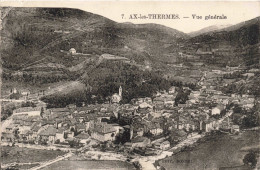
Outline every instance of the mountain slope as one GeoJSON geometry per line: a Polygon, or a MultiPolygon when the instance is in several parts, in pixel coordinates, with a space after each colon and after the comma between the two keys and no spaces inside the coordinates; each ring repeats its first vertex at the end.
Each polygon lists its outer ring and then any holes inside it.
{"type": "MultiPolygon", "coordinates": [[[[73,96],[73,91],[75,82],[83,83],[84,96],[76,102],[87,100],[92,96],[97,96],[97,100],[102,102],[117,90],[120,85],[125,89],[125,102],[129,102],[133,97],[151,96],[155,91],[160,90],[167,89],[171,82],[167,81],[163,78],[166,74],[174,76],[178,75],[181,80],[188,80],[190,75],[172,67],[179,56],[179,52],[188,53],[189,56],[199,56],[196,52],[198,48],[203,48],[203,46],[209,46],[213,54],[211,57],[206,56],[206,60],[200,57],[199,62],[221,66],[245,64],[250,65],[259,62],[259,17],[227,28],[216,31],[204,33],[198,36],[191,37],[179,31],[161,25],[153,24],[145,24],[117,23],[104,17],[76,9],[62,8],[1,8],[4,14],[1,35],[2,36],[0,49],[1,57],[3,64],[3,78],[9,82],[14,81],[21,81],[42,87],[45,84],[54,84],[58,82],[72,82],[70,88],[57,88],[67,90],[65,94],[68,98],[66,103],[79,96],[73,96]],[[102,58],[103,55],[115,57],[109,60],[102,58]],[[75,53],[68,52],[72,48],[76,49],[75,53]]],[[[54,101],[56,97],[55,91],[51,93],[52,99],[45,95],[45,100],[54,101]]],[[[190,71],[192,66],[185,61],[188,66],[186,69],[190,71]]],[[[193,80],[189,83],[197,84],[193,80]]],[[[64,96],[58,97],[62,101],[64,96]]],[[[196,66],[193,70],[200,69],[196,66]]]]}
{"type": "Polygon", "coordinates": [[[3,40],[5,45],[1,47],[2,55],[4,62],[4,66],[11,69],[20,69],[21,66],[26,65],[41,59],[47,56],[50,56],[58,61],[54,62],[62,62],[63,54],[59,53],[61,49],[67,51],[71,48],[75,48],[78,52],[85,53],[90,53],[101,54],[105,52],[124,56],[142,62],[147,59],[150,60],[159,57],[158,54],[163,54],[162,44],[166,43],[175,44],[178,39],[186,37],[184,33],[178,31],[170,28],[153,24],[136,25],[130,24],[120,24],[98,15],[75,9],[35,8],[12,8],[4,18],[2,34],[3,40]]]}
{"type": "Polygon", "coordinates": [[[53,102],[57,99],[67,101],[61,104],[68,104],[67,102],[74,101],[80,102],[86,100],[85,91],[89,98],[92,94],[98,96],[97,100],[102,101],[116,91],[121,84],[123,88],[128,90],[128,94],[124,96],[126,102],[139,95],[148,96],[161,88],[168,87],[167,83],[161,84],[152,84],[151,77],[158,78],[162,82],[160,73],[151,72],[151,68],[156,69],[165,68],[166,63],[173,62],[177,53],[177,43],[188,36],[179,31],[164,26],[153,24],[143,24],[139,25],[129,24],[120,24],[98,15],[75,9],[63,8],[19,8],[3,9],[0,10],[7,11],[3,21],[3,28],[1,32],[3,45],[0,49],[4,69],[3,76],[5,81],[19,81],[41,87],[45,84],[50,84],[55,87],[55,83],[60,82],[68,82],[72,85],[66,89],[60,86],[56,89],[63,89],[67,93],[62,93],[57,90],[47,90],[43,99],[53,102]],[[76,82],[84,83],[87,87],[82,89],[78,92],[85,95],[79,97],[74,91],[76,82]],[[111,56],[119,56],[115,59],[105,60],[100,57],[104,54],[111,56]],[[77,49],[75,54],[68,52],[72,48],[77,49]],[[125,81],[130,81],[127,85],[125,81]],[[172,53],[171,57],[168,53],[172,53]]]}

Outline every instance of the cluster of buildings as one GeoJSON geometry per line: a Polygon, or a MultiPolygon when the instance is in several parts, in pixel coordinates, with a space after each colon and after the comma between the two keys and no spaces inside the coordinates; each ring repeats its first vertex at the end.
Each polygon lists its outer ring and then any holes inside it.
{"type": "MultiPolygon", "coordinates": [[[[157,92],[152,98],[148,97],[134,99],[128,104],[119,104],[122,99],[122,87],[119,88],[119,92],[113,95],[109,104],[101,104],[89,105],[82,107],[77,107],[74,105],[69,105],[65,108],[58,108],[46,109],[43,104],[42,107],[30,107],[14,110],[13,116],[8,119],[9,123],[3,130],[2,141],[15,142],[26,142],[36,144],[60,145],[62,144],[66,145],[73,141],[86,145],[88,141],[93,140],[101,143],[106,142],[124,141],[124,145],[127,149],[151,147],[155,149],[166,150],[173,144],[184,140],[189,136],[198,132],[209,132],[213,130],[218,130],[225,125],[230,126],[229,119],[222,120],[220,119],[230,111],[226,108],[232,103],[247,108],[252,108],[254,104],[254,97],[249,95],[238,95],[234,94],[230,95],[223,94],[217,87],[218,76],[207,75],[211,73],[205,73],[198,83],[199,89],[193,90],[187,87],[179,88],[174,86],[166,91],[157,92]],[[188,98],[183,104],[175,103],[176,96],[181,89],[184,93],[189,92],[188,98]]],[[[236,131],[240,128],[234,125],[232,130],[236,131]]]]}
{"type": "MultiPolygon", "coordinates": [[[[26,142],[36,144],[67,144],[71,141],[77,141],[84,145],[89,140],[95,140],[100,142],[113,141],[117,140],[118,136],[123,136],[127,139],[125,145],[132,148],[149,146],[153,143],[153,148],[169,148],[170,142],[164,137],[178,130],[176,137],[183,139],[189,133],[201,130],[209,131],[208,121],[212,119],[206,118],[211,109],[189,107],[189,104],[179,104],[179,106],[175,106],[175,99],[177,95],[176,87],[172,87],[167,91],[157,93],[153,99],[148,97],[133,99],[130,104],[118,104],[122,97],[122,87],[119,87],[119,93],[112,96],[112,103],[108,104],[102,104],[90,105],[83,107],[77,107],[71,104],[65,108],[59,108],[47,109],[44,107],[26,107],[14,110],[14,113],[8,126],[3,130],[2,141],[17,142],[26,142]],[[153,142],[163,137],[164,141],[153,142]]],[[[213,111],[217,113],[219,111],[213,111]]]]}

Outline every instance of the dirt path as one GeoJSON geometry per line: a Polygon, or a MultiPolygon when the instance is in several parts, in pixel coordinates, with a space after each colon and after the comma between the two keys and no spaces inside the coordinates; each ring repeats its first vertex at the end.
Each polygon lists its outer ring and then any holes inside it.
{"type": "Polygon", "coordinates": [[[58,157],[54,159],[40,164],[39,166],[31,168],[30,170],[37,170],[45,167],[52,164],[67,158],[71,157],[73,154],[74,153],[70,152],[67,154],[62,156],[58,156],[58,157]]]}
{"type": "Polygon", "coordinates": [[[18,166],[27,165],[40,164],[40,162],[26,163],[22,163],[12,162],[14,163],[5,164],[1,164],[1,168],[6,169],[4,168],[9,168],[13,166],[18,166]]]}
{"type": "Polygon", "coordinates": [[[26,165],[39,164],[41,164],[37,166],[30,169],[31,170],[37,170],[45,167],[54,163],[70,157],[74,154],[71,152],[68,153],[68,154],[61,156],[56,157],[55,159],[44,162],[35,162],[23,163],[19,163],[15,162],[7,164],[1,164],[1,168],[7,168],[13,166],[22,165],[26,165]]]}

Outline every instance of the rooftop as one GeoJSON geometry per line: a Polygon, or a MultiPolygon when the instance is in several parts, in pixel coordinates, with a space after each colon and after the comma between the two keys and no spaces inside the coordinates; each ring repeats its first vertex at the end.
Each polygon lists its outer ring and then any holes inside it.
{"type": "Polygon", "coordinates": [[[57,129],[52,126],[49,126],[47,129],[40,131],[39,135],[42,136],[55,136],[57,131],[57,129]]]}
{"type": "Polygon", "coordinates": [[[86,133],[80,133],[79,135],[75,136],[75,138],[82,139],[88,139],[89,137],[90,136],[86,133]]]}
{"type": "Polygon", "coordinates": [[[138,136],[131,140],[132,143],[136,143],[143,142],[149,139],[147,138],[148,137],[138,136]]]}

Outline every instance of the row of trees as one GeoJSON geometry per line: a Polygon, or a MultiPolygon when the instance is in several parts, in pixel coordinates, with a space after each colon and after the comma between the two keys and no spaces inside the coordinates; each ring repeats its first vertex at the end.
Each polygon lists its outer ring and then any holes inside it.
{"type": "Polygon", "coordinates": [[[41,100],[48,104],[47,107],[50,108],[59,108],[64,107],[70,104],[76,104],[76,106],[82,106],[82,103],[85,102],[90,103],[91,99],[91,96],[85,91],[76,91],[78,92],[59,94],[55,94],[47,96],[42,97],[41,100]]]}

